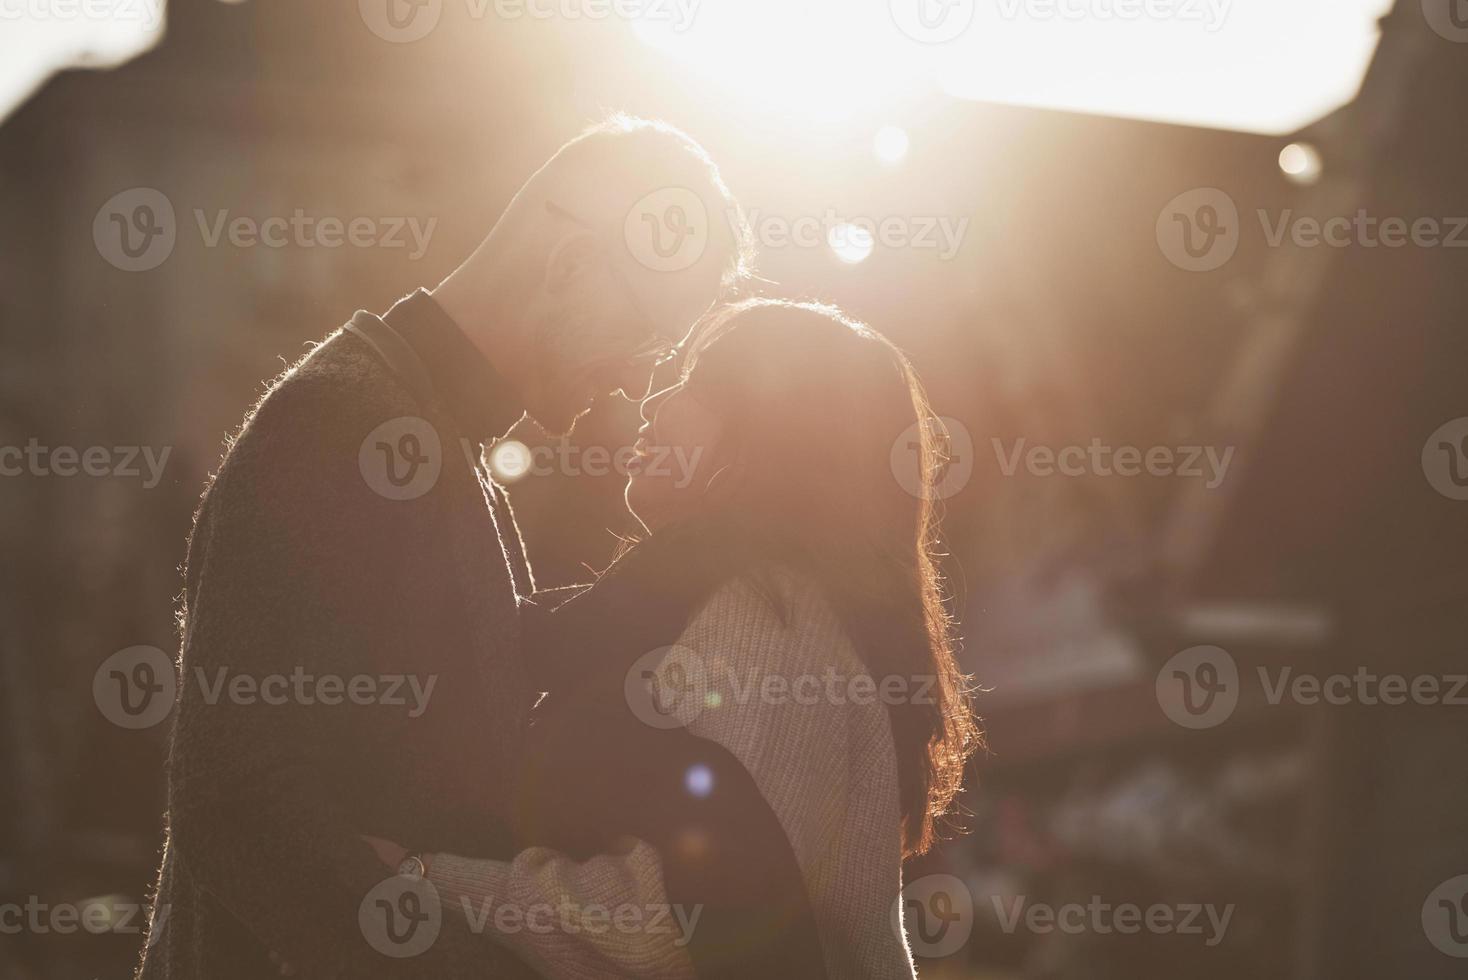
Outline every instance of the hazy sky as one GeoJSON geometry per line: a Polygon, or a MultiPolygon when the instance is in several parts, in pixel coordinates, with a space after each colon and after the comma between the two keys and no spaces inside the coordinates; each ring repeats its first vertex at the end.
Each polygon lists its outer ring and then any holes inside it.
{"type": "MultiPolygon", "coordinates": [[[[727,88],[731,97],[756,99],[783,114],[833,120],[917,84],[935,86],[958,96],[1274,133],[1287,132],[1350,100],[1376,45],[1375,19],[1391,7],[1391,0],[778,0],[641,0],[647,11],[634,29],[648,43],[727,88]]],[[[154,44],[163,29],[163,0],[0,0],[0,119],[57,69],[70,64],[116,64],[154,44]]],[[[575,9],[586,0],[522,0],[546,12],[575,9]]],[[[440,0],[480,9],[486,0],[440,0]]],[[[407,2],[403,0],[361,0],[362,4],[407,2]]]]}
{"type": "Polygon", "coordinates": [[[151,46],[161,36],[165,0],[0,0],[0,120],[6,116],[56,70],[71,65],[113,65],[132,57],[151,46]]]}

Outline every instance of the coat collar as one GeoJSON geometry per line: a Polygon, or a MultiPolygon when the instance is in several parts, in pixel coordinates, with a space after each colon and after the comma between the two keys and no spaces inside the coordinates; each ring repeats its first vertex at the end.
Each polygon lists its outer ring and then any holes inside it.
{"type": "Polygon", "coordinates": [[[499,438],[525,414],[519,394],[426,290],[419,289],[397,302],[382,319],[410,345],[422,361],[439,396],[453,421],[471,438],[486,443],[499,438]]]}

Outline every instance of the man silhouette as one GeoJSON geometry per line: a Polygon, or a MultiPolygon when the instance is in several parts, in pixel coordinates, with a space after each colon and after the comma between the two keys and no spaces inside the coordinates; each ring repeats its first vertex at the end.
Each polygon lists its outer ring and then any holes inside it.
{"type": "Polygon", "coordinates": [[[533,692],[519,660],[517,598],[535,587],[509,504],[484,471],[479,448],[528,414],[550,432],[565,432],[597,395],[618,390],[640,398],[654,366],[742,268],[744,241],[721,216],[733,206],[715,167],[697,143],[667,125],[618,116],[566,144],[526,183],[476,251],[436,289],[412,293],[381,317],[362,312],[277,379],[235,436],[197,511],[185,568],[180,685],[168,770],[168,833],[155,898],[160,933],[150,936],[139,977],[224,980],[269,974],[282,961],[304,976],[521,976],[528,972],[508,954],[467,934],[463,918],[439,913],[410,877],[394,879],[358,834],[487,857],[505,854],[510,784],[533,692]],[[647,248],[659,223],[684,235],[672,259],[647,248]],[[263,697],[234,698],[231,681],[243,674],[263,697]]]}

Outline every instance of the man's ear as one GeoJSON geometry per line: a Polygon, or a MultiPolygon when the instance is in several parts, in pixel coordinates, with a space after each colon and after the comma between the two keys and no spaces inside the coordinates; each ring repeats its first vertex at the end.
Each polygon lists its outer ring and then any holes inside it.
{"type": "Polygon", "coordinates": [[[596,237],[591,231],[578,229],[563,236],[552,248],[547,258],[545,270],[545,284],[547,292],[554,295],[565,291],[596,268],[602,258],[600,246],[596,237]]]}

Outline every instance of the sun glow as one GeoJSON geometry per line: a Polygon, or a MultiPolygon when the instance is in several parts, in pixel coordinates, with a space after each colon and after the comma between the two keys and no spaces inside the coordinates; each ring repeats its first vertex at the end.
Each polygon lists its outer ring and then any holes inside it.
{"type": "Polygon", "coordinates": [[[828,244],[838,259],[847,264],[857,264],[866,260],[872,253],[875,243],[873,234],[871,230],[859,224],[849,223],[839,223],[832,226],[828,233],[828,244]]]}
{"type": "Polygon", "coordinates": [[[881,128],[874,137],[873,148],[878,159],[885,164],[894,165],[901,162],[907,156],[910,141],[907,131],[899,127],[889,125],[881,128]]]}
{"type": "Polygon", "coordinates": [[[893,44],[892,27],[883,5],[847,0],[705,0],[692,6],[684,19],[643,17],[634,22],[634,30],[642,40],[684,63],[691,69],[722,84],[730,95],[752,100],[768,111],[824,123],[844,119],[908,87],[919,75],[918,52],[893,44]]]}
{"type": "MultiPolygon", "coordinates": [[[[127,7],[128,16],[87,16],[96,5],[73,4],[17,3],[8,6],[0,0],[0,121],[56,70],[71,65],[101,68],[119,64],[150,48],[162,38],[164,26],[164,6],[162,0],[139,0],[127,7]]],[[[100,5],[101,12],[107,12],[107,5],[100,5]]]]}
{"type": "Polygon", "coordinates": [[[634,27],[640,38],[738,95],[758,102],[765,110],[821,123],[838,120],[919,90],[936,87],[958,97],[1271,133],[1290,132],[1352,99],[1377,42],[1376,22],[1393,0],[994,0],[806,0],[704,0],[684,6],[683,17],[639,18],[634,27]]]}

